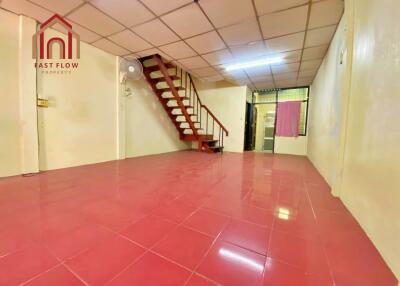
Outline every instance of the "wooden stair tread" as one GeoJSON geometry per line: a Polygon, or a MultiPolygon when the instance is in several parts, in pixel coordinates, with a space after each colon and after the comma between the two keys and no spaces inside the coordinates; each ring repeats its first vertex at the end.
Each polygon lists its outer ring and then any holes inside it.
{"type": "MultiPolygon", "coordinates": [[[[157,65],[152,66],[144,67],[143,67],[145,71],[149,72],[150,73],[157,71],[161,70],[159,69],[161,68],[157,65]]],[[[169,63],[164,63],[164,64],[168,70],[169,69],[176,68],[173,64],[169,63]]]]}
{"type": "MultiPolygon", "coordinates": [[[[161,92],[171,92],[172,89],[169,87],[167,88],[160,88],[156,89],[159,90],[161,92]]],[[[185,90],[185,88],[183,87],[175,87],[176,90],[185,90]]]]}
{"type": "MultiPolygon", "coordinates": [[[[164,77],[159,77],[155,78],[152,78],[152,81],[156,84],[163,82],[166,82],[166,78],[164,77]]],[[[180,80],[181,78],[175,75],[172,75],[170,76],[171,80],[175,81],[173,80],[180,80]]]]}

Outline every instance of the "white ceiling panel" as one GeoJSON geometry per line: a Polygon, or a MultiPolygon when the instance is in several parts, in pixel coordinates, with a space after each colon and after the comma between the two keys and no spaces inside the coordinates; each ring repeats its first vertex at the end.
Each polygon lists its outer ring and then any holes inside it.
{"type": "Polygon", "coordinates": [[[309,26],[310,29],[331,25],[337,24],[340,20],[343,13],[344,5],[344,0],[326,0],[318,2],[312,4],[309,26]]]}
{"type": "Polygon", "coordinates": [[[303,70],[299,72],[299,78],[301,78],[314,77],[317,73],[318,69],[317,68],[315,69],[303,70]]]}
{"type": "Polygon", "coordinates": [[[92,45],[112,54],[117,56],[128,55],[130,52],[127,50],[115,44],[107,39],[103,38],[93,43],[92,45]]]}
{"type": "Polygon", "coordinates": [[[162,20],[180,36],[183,38],[187,38],[193,36],[206,32],[211,31],[213,28],[211,24],[203,13],[200,9],[197,4],[193,3],[180,9],[167,14],[167,15],[161,17],[162,20]]]}
{"type": "Polygon", "coordinates": [[[155,13],[155,14],[160,15],[169,12],[182,6],[189,3],[193,2],[193,0],[141,0],[142,4],[143,3],[155,13]]]}
{"type": "Polygon", "coordinates": [[[236,1],[228,0],[201,0],[199,2],[201,6],[214,25],[214,26],[218,28],[237,23],[239,23],[247,19],[255,16],[254,9],[253,10],[252,0],[234,0],[236,1]]]}
{"type": "Polygon", "coordinates": [[[179,37],[170,29],[163,23],[158,19],[154,19],[154,20],[132,28],[133,31],[145,39],[149,42],[156,46],[159,46],[171,43],[171,42],[178,41],[179,37]]]}
{"type": "Polygon", "coordinates": [[[180,63],[189,69],[195,69],[199,68],[208,67],[209,65],[204,59],[199,56],[194,57],[185,59],[179,60],[180,63]]]}
{"type": "MultiPolygon", "coordinates": [[[[79,34],[81,41],[88,42],[86,43],[91,43],[101,38],[101,36],[77,24],[71,21],[68,22],[72,25],[72,28],[75,32],[79,34]]],[[[65,34],[66,32],[65,27],[64,27],[57,23],[57,24],[52,27],[53,28],[58,31],[65,34]]]]}
{"type": "Polygon", "coordinates": [[[190,70],[197,76],[200,77],[209,77],[219,75],[217,71],[213,68],[211,67],[208,67],[204,68],[190,70]]]}
{"type": "Polygon", "coordinates": [[[297,72],[299,69],[300,63],[290,63],[290,64],[272,65],[271,68],[274,75],[276,74],[292,72],[297,72]]]}
{"type": "Polygon", "coordinates": [[[174,43],[163,46],[160,47],[160,51],[161,50],[165,53],[176,59],[180,59],[185,58],[196,56],[196,52],[183,41],[179,41],[174,43]]]}
{"type": "Polygon", "coordinates": [[[267,76],[271,75],[271,72],[269,66],[259,66],[261,67],[257,67],[246,69],[245,68],[245,72],[251,77],[256,77],[267,76]]]}
{"type": "Polygon", "coordinates": [[[272,75],[266,75],[264,76],[257,76],[253,77],[252,75],[251,80],[251,81],[256,84],[256,83],[265,82],[272,82],[273,80],[273,79],[272,75]]]}
{"type": "Polygon", "coordinates": [[[257,8],[257,14],[261,16],[261,15],[287,9],[306,4],[310,1],[308,0],[277,0],[255,0],[256,10],[257,8]]]}
{"type": "Polygon", "coordinates": [[[313,70],[318,69],[322,62],[322,58],[321,60],[319,60],[303,61],[301,64],[300,71],[311,70],[313,70]]]}
{"type": "Polygon", "coordinates": [[[215,82],[224,80],[224,77],[220,75],[213,75],[215,76],[206,77],[202,78],[202,80],[210,82],[215,82]]]}
{"type": "Polygon", "coordinates": [[[88,4],[87,4],[72,12],[68,17],[68,18],[84,27],[89,29],[103,36],[107,36],[120,31],[124,30],[124,27],[108,16],[88,4]]]}
{"type": "Polygon", "coordinates": [[[67,0],[69,1],[61,0],[30,0],[30,2],[33,2],[55,13],[57,13],[61,15],[65,15],[66,14],[84,2],[83,0],[67,0]]]}
{"type": "Polygon", "coordinates": [[[202,56],[206,61],[212,65],[216,65],[228,63],[233,61],[234,59],[231,53],[228,49],[223,49],[225,50],[222,50],[206,54],[202,55],[202,56]]]}
{"type": "Polygon", "coordinates": [[[334,34],[336,30],[336,26],[328,26],[328,27],[313,29],[314,30],[309,30],[307,34],[305,46],[306,48],[311,47],[323,45],[326,45],[330,43],[334,34]]]}
{"type": "Polygon", "coordinates": [[[53,15],[52,14],[52,13],[43,8],[40,7],[25,0],[2,0],[4,1],[0,1],[0,7],[21,15],[25,15],[39,21],[40,22],[44,22],[53,15]]]}
{"type": "Polygon", "coordinates": [[[307,30],[306,29],[307,18],[308,12],[308,6],[306,5],[300,7],[287,10],[280,12],[265,15],[260,17],[260,22],[264,38],[267,39],[285,35],[303,31],[307,30]]]}
{"type": "Polygon", "coordinates": [[[298,75],[298,72],[288,72],[290,73],[286,73],[274,74],[274,77],[275,81],[279,81],[288,80],[297,79],[298,75]]]}
{"type": "Polygon", "coordinates": [[[261,56],[265,56],[268,53],[263,42],[261,41],[262,42],[257,42],[250,45],[238,46],[232,47],[231,50],[234,56],[238,61],[243,60],[253,60],[261,56]]]}
{"type": "Polygon", "coordinates": [[[343,0],[200,0],[197,4],[192,0],[28,0],[2,0],[0,6],[15,13],[25,15],[43,22],[52,16],[54,12],[63,15],[68,14],[67,20],[71,22],[75,31],[80,34],[82,40],[113,54],[134,57],[141,57],[157,53],[187,70],[193,70],[200,77],[209,80],[234,79],[241,84],[248,84],[252,87],[249,77],[259,86],[263,83],[274,88],[271,71],[276,78],[276,87],[285,87],[312,82],[331,41],[339,21],[343,13],[343,0]],[[225,65],[274,57],[283,59],[283,63],[266,68],[247,69],[246,71],[226,72],[225,65]]]}
{"type": "Polygon", "coordinates": [[[134,52],[140,51],[151,48],[152,46],[147,42],[142,39],[136,35],[131,31],[128,29],[113,35],[109,37],[109,39],[121,46],[134,52]]]}
{"type": "Polygon", "coordinates": [[[221,39],[217,32],[213,31],[185,40],[194,50],[196,50],[199,54],[203,54],[226,48],[226,47],[224,43],[221,39]]]}
{"type": "Polygon", "coordinates": [[[275,84],[276,88],[287,88],[296,87],[297,85],[297,80],[295,79],[288,79],[290,80],[275,81],[275,84]]]}
{"type": "MultiPolygon", "coordinates": [[[[136,0],[114,0],[110,1],[108,0],[91,0],[91,3],[127,27],[130,27],[144,22],[152,19],[155,16],[142,4],[136,0]]],[[[69,2],[69,0],[67,1],[63,0],[63,2],[69,2]]]]}
{"type": "Polygon", "coordinates": [[[320,59],[324,58],[328,48],[328,45],[322,45],[324,46],[320,46],[309,48],[304,49],[303,56],[302,60],[307,60],[320,59]]]}
{"type": "Polygon", "coordinates": [[[262,40],[262,37],[260,33],[258,23],[256,18],[253,18],[231,26],[219,29],[219,32],[226,43],[230,46],[240,45],[244,45],[253,42],[262,40]]]}
{"type": "Polygon", "coordinates": [[[273,82],[267,81],[269,82],[259,82],[255,83],[256,88],[261,90],[262,89],[274,89],[275,87],[274,82],[273,82]]]}
{"type": "Polygon", "coordinates": [[[289,52],[276,54],[271,55],[271,57],[276,58],[280,58],[284,61],[282,62],[287,64],[289,63],[293,63],[300,62],[301,60],[301,50],[298,50],[296,51],[289,52]]]}
{"type": "Polygon", "coordinates": [[[265,41],[266,46],[269,53],[278,53],[291,51],[300,50],[303,48],[305,33],[306,32],[300,32],[302,33],[298,33],[290,35],[280,37],[268,40],[265,41]]]}

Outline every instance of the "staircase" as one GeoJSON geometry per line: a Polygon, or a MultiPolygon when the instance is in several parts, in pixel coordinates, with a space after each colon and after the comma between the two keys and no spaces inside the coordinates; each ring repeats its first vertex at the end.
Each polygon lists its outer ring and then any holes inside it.
{"type": "Polygon", "coordinates": [[[228,136],[228,131],[208,108],[202,104],[192,78],[190,74],[175,66],[173,64],[164,62],[160,55],[156,54],[139,59],[143,66],[144,74],[153,91],[156,95],[179,133],[180,140],[187,141],[198,141],[198,150],[203,152],[214,153],[223,152],[224,144],[224,136],[228,136]]]}

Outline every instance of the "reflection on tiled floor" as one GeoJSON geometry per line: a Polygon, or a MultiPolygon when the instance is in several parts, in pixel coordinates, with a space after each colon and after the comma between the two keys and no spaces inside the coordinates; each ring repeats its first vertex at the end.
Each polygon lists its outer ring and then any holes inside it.
{"type": "Polygon", "coordinates": [[[0,179],[0,285],[40,285],[61,286],[87,285],[192,286],[209,285],[266,286],[397,286],[397,281],[358,224],[338,199],[332,197],[328,186],[306,158],[249,153],[241,154],[208,154],[193,152],[178,152],[46,172],[30,177],[16,177],[0,179]]]}

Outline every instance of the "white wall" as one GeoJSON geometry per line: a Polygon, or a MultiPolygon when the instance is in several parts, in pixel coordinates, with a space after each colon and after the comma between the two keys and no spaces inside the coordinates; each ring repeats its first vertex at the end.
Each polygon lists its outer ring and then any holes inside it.
{"type": "Polygon", "coordinates": [[[331,186],[337,175],[336,163],[339,156],[339,148],[340,144],[342,111],[342,99],[343,95],[342,91],[343,81],[343,77],[346,63],[345,60],[341,66],[340,62],[341,52],[345,49],[346,41],[345,37],[346,19],[343,16],[327,54],[310,89],[309,109],[308,130],[308,157],[331,186]]]}
{"type": "Polygon", "coordinates": [[[313,163],[326,178],[335,191],[369,236],[399,280],[400,280],[400,204],[400,151],[399,147],[400,137],[400,96],[400,63],[400,24],[399,20],[400,2],[392,0],[346,0],[346,8],[345,17],[338,29],[334,41],[312,86],[308,154],[313,163]],[[343,48],[345,64],[340,65],[340,52],[343,48]]]}
{"type": "MultiPolygon", "coordinates": [[[[38,72],[38,93],[40,98],[47,98],[49,102],[49,108],[39,108],[40,170],[46,170],[67,167],[113,160],[117,159],[117,92],[118,82],[116,70],[116,57],[87,44],[81,42],[81,57],[78,61],[80,67],[66,75],[46,74],[38,72]]],[[[52,31],[59,36],[59,32],[52,31]]]]}
{"type": "Polygon", "coordinates": [[[248,88],[245,86],[233,86],[225,82],[211,83],[207,83],[199,81],[196,81],[196,87],[203,104],[207,106],[211,111],[225,127],[229,131],[229,136],[224,138],[224,151],[233,152],[243,152],[244,148],[244,133],[245,123],[246,101],[246,97],[248,93],[248,88]]]}
{"type": "Polygon", "coordinates": [[[187,142],[181,141],[177,130],[171,121],[157,97],[151,89],[149,84],[143,80],[138,81],[128,81],[127,87],[131,89],[132,96],[122,98],[125,104],[125,127],[126,157],[132,157],[191,149],[191,145],[187,142]]]}
{"type": "Polygon", "coordinates": [[[35,29],[35,22],[28,18],[18,16],[0,9],[0,53],[2,61],[0,68],[0,76],[1,80],[0,89],[0,177],[34,172],[38,171],[37,132],[36,117],[35,70],[32,64],[31,53],[31,46],[27,46],[26,43],[31,41],[31,37],[35,29]]]}
{"type": "Polygon", "coordinates": [[[282,154],[299,155],[303,156],[307,155],[307,136],[291,137],[277,137],[279,136],[275,137],[275,153],[278,154],[282,154]]]}
{"type": "Polygon", "coordinates": [[[16,15],[0,10],[0,41],[0,52],[2,61],[0,67],[0,77],[1,81],[0,88],[0,98],[1,102],[0,107],[0,176],[9,176],[21,173],[21,163],[20,140],[21,132],[20,123],[19,100],[18,77],[19,68],[18,64],[19,60],[19,56],[18,49],[19,41],[18,37],[19,33],[19,19],[16,15]]]}

